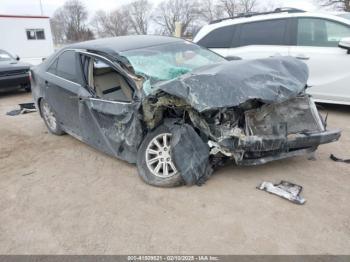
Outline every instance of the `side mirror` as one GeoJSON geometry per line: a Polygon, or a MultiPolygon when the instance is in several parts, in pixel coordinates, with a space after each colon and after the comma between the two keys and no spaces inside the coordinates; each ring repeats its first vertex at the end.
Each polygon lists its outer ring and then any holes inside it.
{"type": "Polygon", "coordinates": [[[350,53],[350,38],[345,38],[341,39],[341,40],[338,45],[339,47],[347,50],[349,55],[350,53]]]}
{"type": "Polygon", "coordinates": [[[242,58],[237,56],[228,56],[224,58],[229,61],[242,60],[242,58]]]}
{"type": "Polygon", "coordinates": [[[18,62],[20,59],[21,58],[17,55],[16,54],[15,58],[18,62]]]}

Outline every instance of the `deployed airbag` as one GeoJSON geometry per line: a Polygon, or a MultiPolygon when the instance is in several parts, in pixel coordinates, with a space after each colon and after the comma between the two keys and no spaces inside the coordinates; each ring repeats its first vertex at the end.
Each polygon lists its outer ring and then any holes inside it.
{"type": "Polygon", "coordinates": [[[195,184],[199,185],[205,182],[209,177],[212,173],[212,169],[209,163],[209,148],[198,135],[195,131],[190,125],[187,124],[177,125],[170,126],[173,134],[171,142],[171,151],[172,159],[174,160],[176,167],[181,174],[184,180],[186,185],[191,185],[195,184]]]}

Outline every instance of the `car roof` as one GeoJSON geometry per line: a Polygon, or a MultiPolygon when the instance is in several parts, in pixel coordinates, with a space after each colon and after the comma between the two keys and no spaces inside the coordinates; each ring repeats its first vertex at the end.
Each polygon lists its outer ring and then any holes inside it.
{"type": "Polygon", "coordinates": [[[77,43],[65,47],[65,49],[83,49],[99,51],[108,52],[112,51],[117,53],[125,51],[143,48],[160,45],[179,42],[185,42],[185,40],[179,38],[162,36],[150,35],[133,35],[129,36],[124,36],[105,38],[77,43]]]}
{"type": "Polygon", "coordinates": [[[196,43],[209,33],[215,29],[231,25],[235,25],[253,22],[256,22],[268,20],[285,18],[302,17],[309,17],[329,19],[350,25],[350,20],[333,14],[328,13],[316,12],[304,12],[292,13],[282,12],[280,13],[274,13],[263,15],[255,15],[247,17],[241,17],[230,19],[226,19],[220,22],[210,24],[203,26],[201,30],[198,32],[193,41],[196,43]]]}

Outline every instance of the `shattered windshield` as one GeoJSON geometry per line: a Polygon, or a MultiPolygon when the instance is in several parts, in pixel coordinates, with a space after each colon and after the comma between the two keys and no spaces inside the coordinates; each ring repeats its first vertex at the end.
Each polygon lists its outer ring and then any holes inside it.
{"type": "Polygon", "coordinates": [[[224,58],[208,50],[188,42],[177,43],[157,46],[123,52],[120,54],[127,58],[133,67],[136,74],[144,76],[149,79],[155,81],[170,80],[187,73],[197,68],[216,63],[226,61],[224,58]]]}
{"type": "Polygon", "coordinates": [[[0,50],[0,61],[9,61],[13,59],[10,54],[2,50],[0,50]]]}

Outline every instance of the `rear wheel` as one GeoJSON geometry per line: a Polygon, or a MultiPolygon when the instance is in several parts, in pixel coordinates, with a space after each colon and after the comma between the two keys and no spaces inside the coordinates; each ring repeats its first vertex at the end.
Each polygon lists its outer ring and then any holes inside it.
{"type": "Polygon", "coordinates": [[[173,187],[178,186],[183,184],[183,180],[170,154],[171,150],[171,142],[172,134],[170,130],[165,126],[160,126],[154,131],[148,134],[144,140],[138,152],[138,156],[137,161],[138,172],[141,178],[147,183],[151,185],[162,187],[173,187]]]}
{"type": "Polygon", "coordinates": [[[44,120],[45,124],[50,132],[53,134],[57,135],[61,135],[65,134],[58,121],[55,114],[49,104],[43,99],[41,99],[40,104],[40,108],[42,116],[44,120]]]}

